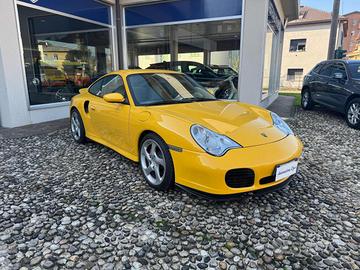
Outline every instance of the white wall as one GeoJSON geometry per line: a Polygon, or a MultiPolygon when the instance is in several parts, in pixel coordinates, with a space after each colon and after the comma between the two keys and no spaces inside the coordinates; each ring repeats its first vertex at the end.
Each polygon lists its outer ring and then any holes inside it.
{"type": "Polygon", "coordinates": [[[24,77],[22,59],[22,51],[20,47],[20,43],[18,33],[18,26],[17,26],[15,5],[13,0],[0,0],[0,7],[1,12],[0,21],[0,86],[0,108],[1,126],[6,127],[12,127],[24,125],[31,123],[29,111],[27,109],[27,96],[24,81],[25,83],[24,77]]]}
{"type": "Polygon", "coordinates": [[[242,26],[242,38],[240,52],[239,89],[239,100],[243,102],[259,105],[260,103],[262,91],[262,82],[264,62],[264,56],[268,8],[268,0],[244,0],[242,26]]]}

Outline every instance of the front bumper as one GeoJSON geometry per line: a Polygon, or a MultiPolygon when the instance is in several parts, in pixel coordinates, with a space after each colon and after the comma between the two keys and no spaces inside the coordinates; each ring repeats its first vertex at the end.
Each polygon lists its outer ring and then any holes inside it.
{"type": "Polygon", "coordinates": [[[196,152],[184,150],[181,152],[171,151],[174,164],[176,184],[181,187],[185,188],[209,195],[214,195],[227,196],[245,192],[251,192],[281,185],[286,182],[290,178],[286,178],[266,184],[260,184],[260,179],[273,175],[276,166],[300,158],[303,148],[301,141],[293,135],[291,135],[279,141],[263,145],[229,150],[224,156],[220,157],[212,156],[204,152],[196,152]],[[234,169],[240,169],[242,168],[249,168],[253,170],[255,175],[254,182],[252,186],[240,188],[233,188],[228,186],[225,180],[225,176],[228,171],[234,169]]]}

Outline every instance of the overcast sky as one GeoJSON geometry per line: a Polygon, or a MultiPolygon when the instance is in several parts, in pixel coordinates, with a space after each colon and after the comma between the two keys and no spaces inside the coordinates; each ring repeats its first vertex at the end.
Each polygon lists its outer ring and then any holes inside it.
{"type": "MultiPolygon", "coordinates": [[[[333,1],[334,0],[300,0],[301,5],[304,5],[312,7],[330,12],[332,11],[333,1]]],[[[340,12],[341,14],[345,14],[356,10],[360,11],[360,0],[341,0],[340,12]]]]}

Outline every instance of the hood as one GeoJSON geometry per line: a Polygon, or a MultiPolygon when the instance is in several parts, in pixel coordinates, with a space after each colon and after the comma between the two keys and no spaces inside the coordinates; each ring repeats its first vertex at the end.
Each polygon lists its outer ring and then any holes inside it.
{"type": "Polygon", "coordinates": [[[233,101],[211,101],[207,102],[198,102],[182,104],[169,105],[152,107],[152,111],[158,111],[159,115],[164,114],[181,119],[188,122],[190,126],[194,124],[199,124],[213,131],[227,136],[244,147],[248,147],[270,143],[283,139],[286,135],[275,127],[273,126],[270,112],[262,108],[233,101]]]}

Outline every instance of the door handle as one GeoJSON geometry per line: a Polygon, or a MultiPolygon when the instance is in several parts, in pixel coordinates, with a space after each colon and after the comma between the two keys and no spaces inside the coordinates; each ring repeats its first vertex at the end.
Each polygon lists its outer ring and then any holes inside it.
{"type": "Polygon", "coordinates": [[[90,109],[93,111],[95,111],[95,106],[90,106],[90,109]]]}

